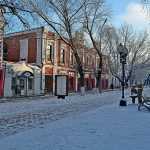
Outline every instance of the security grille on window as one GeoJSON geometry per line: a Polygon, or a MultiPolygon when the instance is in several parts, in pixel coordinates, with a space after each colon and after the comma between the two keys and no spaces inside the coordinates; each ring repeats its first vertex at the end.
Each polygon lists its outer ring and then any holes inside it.
{"type": "Polygon", "coordinates": [[[61,49],[60,62],[64,64],[65,64],[65,50],[63,49],[61,49]]]}

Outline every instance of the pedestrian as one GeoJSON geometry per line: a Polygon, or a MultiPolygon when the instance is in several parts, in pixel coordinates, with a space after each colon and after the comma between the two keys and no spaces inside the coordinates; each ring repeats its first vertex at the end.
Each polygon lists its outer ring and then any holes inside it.
{"type": "Polygon", "coordinates": [[[114,87],[113,83],[111,83],[110,87],[113,91],[114,87]]]}
{"type": "Polygon", "coordinates": [[[139,84],[137,90],[138,102],[139,104],[142,103],[142,98],[143,86],[142,84],[139,84]]]}
{"type": "Polygon", "coordinates": [[[130,96],[132,99],[132,103],[135,103],[135,99],[137,98],[137,90],[135,85],[134,84],[131,88],[131,96],[130,96]]]}

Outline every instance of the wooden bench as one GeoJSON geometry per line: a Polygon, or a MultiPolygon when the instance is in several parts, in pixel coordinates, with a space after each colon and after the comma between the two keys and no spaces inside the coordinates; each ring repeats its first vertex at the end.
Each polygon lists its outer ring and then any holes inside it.
{"type": "Polygon", "coordinates": [[[138,109],[139,111],[143,109],[141,108],[145,108],[150,111],[150,97],[146,97],[142,96],[142,101],[143,99],[142,103],[139,103],[138,105],[138,109]]]}

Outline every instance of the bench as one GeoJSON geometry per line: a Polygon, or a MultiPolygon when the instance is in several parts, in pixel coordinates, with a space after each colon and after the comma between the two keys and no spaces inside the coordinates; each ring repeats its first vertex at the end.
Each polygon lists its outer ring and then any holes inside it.
{"type": "Polygon", "coordinates": [[[138,110],[141,111],[143,107],[146,108],[149,112],[150,110],[150,97],[146,97],[142,96],[143,101],[142,102],[138,104],[138,110]]]}

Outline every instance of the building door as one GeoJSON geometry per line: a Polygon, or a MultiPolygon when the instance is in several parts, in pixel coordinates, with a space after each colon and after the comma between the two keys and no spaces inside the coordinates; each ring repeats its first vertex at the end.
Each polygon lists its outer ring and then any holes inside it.
{"type": "Polygon", "coordinates": [[[20,77],[18,78],[12,78],[12,88],[13,96],[25,96],[32,95],[33,93],[33,78],[24,77],[20,77]]]}
{"type": "Polygon", "coordinates": [[[52,93],[53,91],[53,76],[51,75],[45,75],[45,92],[48,93],[52,93]]]}

